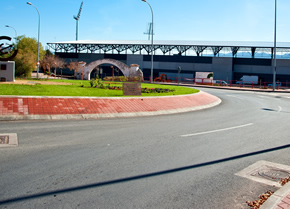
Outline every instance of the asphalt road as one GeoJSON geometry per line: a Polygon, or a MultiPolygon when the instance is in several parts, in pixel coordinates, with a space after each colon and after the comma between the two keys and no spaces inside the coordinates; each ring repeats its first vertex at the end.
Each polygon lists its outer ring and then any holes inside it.
{"type": "Polygon", "coordinates": [[[290,155],[289,148],[254,155],[251,153],[289,144],[289,138],[290,94],[241,92],[225,90],[203,89],[205,91],[217,96],[223,100],[222,104],[214,108],[199,111],[180,114],[146,117],[93,120],[49,121],[0,122],[0,133],[18,133],[19,146],[15,148],[0,148],[0,208],[199,208],[249,208],[244,202],[257,199],[258,195],[270,189],[274,192],[277,188],[235,175],[236,173],[258,161],[263,160],[290,166],[290,155]]]}

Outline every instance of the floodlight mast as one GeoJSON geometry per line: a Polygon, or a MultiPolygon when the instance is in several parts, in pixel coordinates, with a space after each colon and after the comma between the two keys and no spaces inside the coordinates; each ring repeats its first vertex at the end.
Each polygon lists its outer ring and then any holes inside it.
{"type": "Polygon", "coordinates": [[[76,41],[78,41],[78,22],[80,18],[81,13],[83,5],[83,0],[82,2],[77,16],[73,16],[73,17],[76,21],[76,41]]]}
{"type": "Polygon", "coordinates": [[[148,23],[148,28],[147,32],[144,32],[145,35],[148,35],[148,40],[150,40],[152,29],[151,30],[152,26],[152,23],[150,23],[152,22],[148,23]]]}

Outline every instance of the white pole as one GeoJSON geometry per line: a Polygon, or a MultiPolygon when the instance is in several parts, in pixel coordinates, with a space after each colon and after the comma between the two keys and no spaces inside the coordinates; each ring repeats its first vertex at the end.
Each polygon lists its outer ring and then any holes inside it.
{"type": "Polygon", "coordinates": [[[277,66],[276,59],[276,33],[277,25],[276,27],[277,23],[277,0],[275,0],[275,15],[274,30],[274,43],[273,58],[273,91],[275,91],[276,85],[276,70],[277,66]]]}
{"type": "Polygon", "coordinates": [[[26,3],[32,6],[37,10],[39,18],[38,29],[38,43],[37,58],[37,80],[39,77],[39,64],[40,66],[39,59],[39,46],[40,32],[40,14],[36,6],[29,2],[26,3]]]}
{"type": "Polygon", "coordinates": [[[153,38],[154,30],[153,32],[154,25],[153,23],[154,19],[153,10],[151,6],[146,0],[141,0],[145,2],[149,5],[149,6],[151,10],[152,16],[152,21],[151,32],[152,30],[151,37],[151,83],[153,83],[153,68],[154,64],[153,61],[154,63],[153,59],[154,47],[153,42],[153,38]]]}

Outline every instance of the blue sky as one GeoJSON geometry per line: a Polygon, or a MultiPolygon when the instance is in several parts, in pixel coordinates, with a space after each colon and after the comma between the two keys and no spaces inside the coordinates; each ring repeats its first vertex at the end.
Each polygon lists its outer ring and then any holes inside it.
{"type": "MultiPolygon", "coordinates": [[[[194,0],[148,0],[152,7],[154,12],[154,27],[156,40],[197,40],[220,41],[273,41],[274,21],[274,6],[275,0],[204,0],[200,1],[194,0]]],[[[140,0],[83,0],[84,4],[79,22],[79,40],[147,40],[149,37],[143,34],[147,29],[147,25],[151,20],[151,12],[148,5],[140,0]]],[[[71,41],[75,40],[76,27],[76,22],[73,18],[78,12],[82,0],[30,0],[37,7],[41,16],[41,24],[40,41],[44,46],[48,43],[62,41],[71,41]]],[[[38,16],[37,12],[33,6],[29,6],[24,0],[1,0],[0,15],[0,35],[6,35],[14,37],[14,30],[4,26],[7,25],[14,27],[19,35],[24,35],[28,37],[37,37],[38,23],[38,16]]],[[[290,0],[277,0],[278,4],[277,27],[277,42],[288,42],[290,39],[290,0]]]]}

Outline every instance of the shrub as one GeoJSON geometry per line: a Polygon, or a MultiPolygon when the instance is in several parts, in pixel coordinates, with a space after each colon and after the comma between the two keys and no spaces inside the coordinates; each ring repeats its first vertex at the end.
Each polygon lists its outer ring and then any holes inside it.
{"type": "Polygon", "coordinates": [[[128,77],[122,76],[120,76],[119,79],[121,82],[125,82],[128,81],[128,77]]]}
{"type": "Polygon", "coordinates": [[[175,90],[168,89],[156,88],[142,88],[141,91],[143,93],[163,93],[174,92],[175,90]]]}
{"type": "Polygon", "coordinates": [[[96,86],[96,81],[93,77],[90,81],[90,85],[92,88],[96,86]]]}
{"type": "Polygon", "coordinates": [[[90,80],[90,84],[92,88],[94,87],[98,87],[103,86],[103,82],[102,81],[99,77],[98,75],[95,80],[94,78],[90,80]]]}

